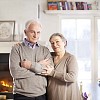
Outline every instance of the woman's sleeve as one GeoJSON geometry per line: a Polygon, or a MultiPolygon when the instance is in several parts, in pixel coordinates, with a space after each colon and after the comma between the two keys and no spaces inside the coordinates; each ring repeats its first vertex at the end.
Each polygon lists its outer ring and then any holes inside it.
{"type": "MultiPolygon", "coordinates": [[[[64,63],[65,65],[64,71],[60,71],[54,70],[52,71],[51,76],[65,82],[73,82],[77,81],[78,71],[78,65],[75,57],[74,56],[70,56],[66,61],[68,62],[64,63]]],[[[62,64],[62,66],[63,66],[63,65],[62,64]]]]}

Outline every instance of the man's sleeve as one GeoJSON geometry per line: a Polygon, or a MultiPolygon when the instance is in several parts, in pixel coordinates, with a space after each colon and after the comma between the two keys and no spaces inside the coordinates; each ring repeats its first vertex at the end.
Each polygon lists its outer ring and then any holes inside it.
{"type": "Polygon", "coordinates": [[[20,66],[21,59],[20,55],[21,56],[19,52],[17,47],[19,46],[16,47],[15,45],[14,48],[13,46],[10,54],[10,59],[9,63],[10,61],[9,66],[10,72],[13,78],[17,79],[18,78],[26,78],[32,76],[32,74],[35,74],[26,69],[20,66]]]}
{"type": "MultiPolygon", "coordinates": [[[[40,64],[37,62],[32,62],[32,65],[30,69],[31,70],[38,74],[39,73],[43,72],[42,71],[42,67],[46,67],[45,66],[40,64]]],[[[49,63],[53,66],[54,65],[53,62],[52,57],[48,48],[45,47],[43,51],[43,55],[41,56],[44,56],[44,59],[41,60],[43,60],[49,58],[49,59],[51,63],[49,63]]],[[[37,56],[39,56],[38,54],[37,56]]]]}

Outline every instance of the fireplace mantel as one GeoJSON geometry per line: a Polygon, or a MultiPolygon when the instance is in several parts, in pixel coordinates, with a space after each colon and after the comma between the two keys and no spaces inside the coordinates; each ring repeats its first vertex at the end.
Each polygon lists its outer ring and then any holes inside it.
{"type": "Polygon", "coordinates": [[[13,45],[19,42],[0,42],[0,53],[10,53],[12,46],[15,46],[13,45]]]}
{"type": "MultiPolygon", "coordinates": [[[[19,42],[0,42],[0,53],[10,53],[12,46],[14,46],[14,44],[19,43],[19,42]]],[[[41,41],[41,40],[38,41],[39,44],[46,46],[49,48],[48,43],[46,41],[41,41]]],[[[21,42],[21,41],[20,41],[21,42]]]]}

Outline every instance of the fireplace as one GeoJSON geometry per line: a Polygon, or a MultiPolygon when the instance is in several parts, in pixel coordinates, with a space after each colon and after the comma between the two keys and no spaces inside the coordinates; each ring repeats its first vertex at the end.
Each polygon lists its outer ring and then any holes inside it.
{"type": "Polygon", "coordinates": [[[10,100],[13,96],[12,92],[13,90],[13,80],[10,74],[9,67],[9,53],[0,53],[0,95],[5,95],[6,97],[6,98],[10,98],[10,100]],[[11,97],[9,97],[9,96],[10,96],[11,97]]]}

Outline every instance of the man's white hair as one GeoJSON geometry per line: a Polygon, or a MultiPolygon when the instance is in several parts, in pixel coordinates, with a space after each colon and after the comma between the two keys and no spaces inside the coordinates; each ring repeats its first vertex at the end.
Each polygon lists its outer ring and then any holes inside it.
{"type": "Polygon", "coordinates": [[[34,24],[36,24],[40,26],[42,29],[42,26],[40,22],[36,20],[32,19],[33,20],[28,20],[25,25],[25,29],[29,29],[27,28],[32,24],[36,25],[34,24]]]}

